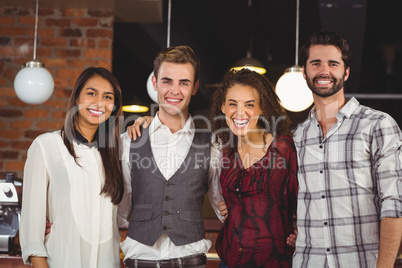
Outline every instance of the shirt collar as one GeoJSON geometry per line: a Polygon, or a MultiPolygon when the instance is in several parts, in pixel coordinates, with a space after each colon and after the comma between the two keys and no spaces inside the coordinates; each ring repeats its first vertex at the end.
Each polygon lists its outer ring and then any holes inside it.
{"type": "MultiPolygon", "coordinates": [[[[149,127],[149,134],[153,134],[154,133],[159,129],[164,128],[169,128],[161,122],[158,114],[160,113],[158,111],[153,121],[151,123],[149,127]]],[[[195,129],[195,125],[193,120],[190,114],[189,113],[188,119],[187,119],[185,124],[182,129],[177,132],[183,132],[183,133],[187,132],[193,134],[194,134],[195,129]]]]}
{"type": "MultiPolygon", "coordinates": [[[[336,118],[344,117],[349,118],[350,118],[353,113],[358,109],[359,103],[355,97],[352,97],[352,98],[348,100],[344,106],[338,112],[336,116],[336,118]]],[[[316,118],[316,114],[315,105],[311,110],[309,114],[309,116],[310,120],[315,120],[316,118]]]]}
{"type": "MultiPolygon", "coordinates": [[[[94,146],[97,147],[97,143],[96,139],[93,143],[89,143],[89,142],[75,127],[75,141],[76,141],[78,145],[82,144],[91,148],[92,147],[94,146]]],[[[95,140],[97,137],[97,132],[95,135],[95,140]]]]}

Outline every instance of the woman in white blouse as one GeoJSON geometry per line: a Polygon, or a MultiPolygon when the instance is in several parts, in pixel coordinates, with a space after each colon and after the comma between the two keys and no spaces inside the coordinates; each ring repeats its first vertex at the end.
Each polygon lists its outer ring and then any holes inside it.
{"type": "Polygon", "coordinates": [[[107,268],[120,267],[119,248],[119,233],[116,219],[117,205],[122,200],[123,190],[123,183],[121,165],[119,158],[119,140],[117,118],[121,113],[122,99],[121,90],[118,82],[111,72],[103,68],[90,67],[82,72],[75,85],[71,97],[68,111],[64,125],[61,130],[40,135],[33,142],[29,149],[25,166],[20,236],[24,264],[31,264],[35,267],[78,268],[107,268]],[[45,236],[45,226],[47,216],[52,224],[51,233],[45,236]]]}

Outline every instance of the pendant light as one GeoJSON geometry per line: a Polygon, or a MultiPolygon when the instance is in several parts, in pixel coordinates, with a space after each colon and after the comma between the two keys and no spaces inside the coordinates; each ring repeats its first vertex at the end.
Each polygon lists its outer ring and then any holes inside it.
{"type": "MultiPolygon", "coordinates": [[[[152,78],[154,76],[154,72],[152,71],[147,80],[147,84],[146,84],[149,97],[156,103],[158,103],[157,94],[153,87],[152,78]]],[[[167,29],[167,48],[171,47],[170,46],[170,33],[171,15],[171,0],[169,0],[168,3],[168,10],[167,29]]]]}
{"type": "Polygon", "coordinates": [[[38,22],[38,16],[39,0],[36,0],[35,25],[34,43],[33,56],[33,60],[25,63],[21,70],[17,74],[14,80],[14,87],[17,97],[26,103],[31,104],[40,104],[44,102],[49,99],[53,92],[54,88],[54,81],[51,74],[48,70],[44,68],[44,64],[36,59],[37,34],[38,22]]]}
{"type": "MultiPolygon", "coordinates": [[[[253,71],[255,71],[261,74],[265,74],[266,70],[263,65],[260,61],[252,57],[252,49],[253,45],[252,41],[252,37],[250,35],[249,42],[249,49],[247,52],[246,57],[242,58],[236,62],[235,63],[231,70],[240,70],[244,68],[249,69],[253,71]]],[[[252,0],[248,0],[248,7],[250,11],[252,4],[252,0]]],[[[251,20],[251,19],[252,18],[248,19],[251,20]]]]}
{"type": "Polygon", "coordinates": [[[303,75],[301,66],[298,65],[298,56],[299,34],[299,12],[300,0],[297,0],[296,17],[296,48],[295,65],[291,67],[286,69],[284,73],[279,79],[276,85],[276,92],[280,100],[282,106],[287,110],[294,112],[299,112],[304,110],[311,106],[313,99],[311,91],[308,87],[303,75]]]}

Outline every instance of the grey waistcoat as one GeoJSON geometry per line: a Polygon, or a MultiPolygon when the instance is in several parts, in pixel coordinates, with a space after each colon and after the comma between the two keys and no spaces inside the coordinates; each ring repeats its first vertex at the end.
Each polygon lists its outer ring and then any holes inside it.
{"type": "Polygon", "coordinates": [[[130,152],[132,196],[132,213],[127,233],[128,237],[151,247],[164,232],[176,246],[192,243],[205,238],[204,221],[202,210],[205,195],[208,190],[208,172],[210,163],[211,133],[196,128],[192,145],[182,164],[173,176],[167,181],[160,172],[152,153],[149,138],[149,130],[145,129],[139,139],[132,141],[130,152]]]}

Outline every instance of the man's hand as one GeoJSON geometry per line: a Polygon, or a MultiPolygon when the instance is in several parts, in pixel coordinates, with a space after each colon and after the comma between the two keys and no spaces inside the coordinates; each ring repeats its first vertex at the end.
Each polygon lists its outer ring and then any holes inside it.
{"type": "Polygon", "coordinates": [[[286,241],[287,245],[288,245],[293,248],[295,248],[296,241],[298,232],[297,229],[294,229],[294,234],[290,234],[288,238],[287,239],[287,243],[286,241]]]}
{"type": "Polygon", "coordinates": [[[218,202],[218,208],[220,212],[220,215],[224,217],[223,220],[224,221],[225,221],[228,215],[228,211],[224,200],[222,200],[218,202]]]}
{"type": "Polygon", "coordinates": [[[149,116],[143,116],[145,117],[140,117],[135,120],[133,125],[127,127],[127,130],[126,130],[130,138],[131,138],[134,140],[138,139],[137,138],[137,136],[139,137],[141,136],[141,132],[140,127],[142,124],[143,128],[147,128],[149,126],[153,119],[153,117],[149,116]]]}

